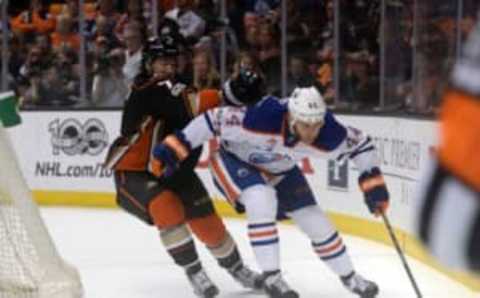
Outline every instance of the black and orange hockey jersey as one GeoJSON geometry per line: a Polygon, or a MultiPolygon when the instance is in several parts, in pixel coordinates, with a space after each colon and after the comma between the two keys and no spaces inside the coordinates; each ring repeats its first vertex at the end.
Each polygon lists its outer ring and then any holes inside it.
{"type": "MultiPolygon", "coordinates": [[[[110,169],[128,171],[147,171],[155,174],[155,161],[152,155],[153,147],[167,135],[184,128],[193,117],[219,104],[220,99],[219,90],[205,90],[197,92],[180,82],[163,81],[157,82],[152,81],[138,88],[133,89],[123,109],[121,128],[121,136],[114,141],[107,156],[105,166],[110,169]]],[[[194,152],[189,158],[182,163],[181,168],[194,168],[201,152],[201,148],[194,152]]]]}

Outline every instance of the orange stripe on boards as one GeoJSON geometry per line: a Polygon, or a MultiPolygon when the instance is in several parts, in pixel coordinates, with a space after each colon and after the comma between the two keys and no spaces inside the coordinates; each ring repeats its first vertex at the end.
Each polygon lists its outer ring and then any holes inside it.
{"type": "Polygon", "coordinates": [[[329,253],[335,250],[341,246],[343,245],[343,243],[341,239],[338,239],[336,243],[333,244],[329,247],[322,249],[315,249],[316,253],[320,254],[324,254],[329,253]]]}
{"type": "Polygon", "coordinates": [[[248,236],[252,238],[260,237],[269,236],[277,235],[277,230],[271,230],[273,231],[258,232],[254,232],[248,233],[248,236]]]}
{"type": "Polygon", "coordinates": [[[227,194],[232,201],[235,201],[238,197],[239,195],[228,182],[226,176],[222,171],[217,159],[216,158],[212,158],[211,160],[211,164],[216,175],[219,180],[220,185],[221,183],[227,194]]]}

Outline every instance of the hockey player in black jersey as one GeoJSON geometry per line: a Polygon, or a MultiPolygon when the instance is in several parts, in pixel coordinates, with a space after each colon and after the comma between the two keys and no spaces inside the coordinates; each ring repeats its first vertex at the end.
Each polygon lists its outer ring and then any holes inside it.
{"type": "Polygon", "coordinates": [[[182,129],[196,114],[216,105],[215,98],[200,96],[175,77],[177,50],[174,39],[165,35],[158,41],[151,43],[144,60],[142,73],[137,80],[123,110],[121,129],[121,135],[111,147],[106,163],[108,167],[114,169],[118,204],[129,213],[134,215],[149,225],[154,225],[159,229],[161,241],[176,264],[184,268],[196,295],[207,298],[216,296],[219,291],[203,269],[197,253],[191,232],[206,245],[221,267],[225,268],[232,276],[246,288],[257,289],[262,287],[262,278],[244,265],[235,243],[215,210],[206,190],[194,170],[202,149],[198,150],[182,163],[179,171],[169,178],[157,178],[157,165],[151,155],[153,146],[166,135],[177,129],[182,129]]]}

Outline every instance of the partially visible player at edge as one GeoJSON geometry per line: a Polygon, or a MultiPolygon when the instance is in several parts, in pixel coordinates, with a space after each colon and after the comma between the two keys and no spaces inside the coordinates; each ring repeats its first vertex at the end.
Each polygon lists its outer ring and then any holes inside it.
{"type": "Polygon", "coordinates": [[[297,164],[303,158],[334,158],[340,162],[346,159],[352,159],[360,170],[359,183],[371,213],[385,212],[388,206],[389,196],[371,138],[357,129],[341,125],[327,108],[317,88],[296,88],[288,100],[266,97],[254,106],[244,107],[222,107],[212,109],[197,117],[184,129],[166,137],[154,150],[154,156],[162,167],[165,176],[174,174],[179,163],[204,142],[215,137],[219,137],[221,144],[220,149],[211,160],[214,182],[236,209],[245,209],[247,218],[250,241],[258,263],[264,273],[266,290],[271,298],[295,298],[300,296],[282,278],[279,256],[279,239],[276,226],[276,219],[289,216],[311,240],[314,251],[340,279],[347,289],[363,298],[374,298],[380,291],[375,283],[366,279],[356,272],[341,237],[317,203],[311,189],[297,164]]]}
{"type": "Polygon", "coordinates": [[[444,96],[440,114],[440,143],[435,160],[432,164],[428,177],[423,182],[423,190],[419,199],[414,201],[419,203],[417,218],[417,233],[433,255],[437,257],[446,264],[458,269],[465,269],[480,274],[480,119],[480,21],[470,35],[460,59],[456,64],[451,79],[451,84],[444,96]]]}

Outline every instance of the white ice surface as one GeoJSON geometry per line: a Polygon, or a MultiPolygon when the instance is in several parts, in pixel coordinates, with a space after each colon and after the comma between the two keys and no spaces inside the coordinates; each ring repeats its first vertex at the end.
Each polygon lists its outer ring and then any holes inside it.
{"type": "MultiPolygon", "coordinates": [[[[42,208],[42,214],[62,256],[79,269],[85,289],[87,298],[195,298],[182,270],[173,263],[161,245],[156,230],[145,225],[136,219],[119,210],[74,209],[56,208],[42,208]]],[[[300,293],[302,298],[339,298],[356,297],[343,288],[337,277],[332,274],[314,255],[306,238],[294,226],[281,224],[279,228],[283,270],[290,285],[300,293]]],[[[357,271],[378,283],[382,293],[377,298],[401,298],[416,297],[398,257],[393,248],[355,237],[343,235],[357,271]]],[[[413,259],[409,259],[412,269],[425,298],[467,298],[480,297],[459,284],[413,259]]],[[[219,298],[235,298],[265,297],[264,295],[245,290],[235,283],[218,265],[198,241],[197,244],[204,266],[221,291],[219,298]]],[[[245,222],[241,220],[226,220],[227,225],[239,245],[246,263],[256,268],[252,253],[246,235],[245,222]]]]}

